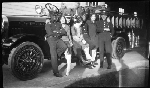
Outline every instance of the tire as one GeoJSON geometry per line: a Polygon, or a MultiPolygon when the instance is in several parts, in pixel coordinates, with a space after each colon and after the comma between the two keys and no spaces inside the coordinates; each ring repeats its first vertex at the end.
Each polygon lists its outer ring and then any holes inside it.
{"type": "Polygon", "coordinates": [[[124,55],[125,53],[126,43],[124,38],[120,37],[119,37],[112,43],[114,43],[113,46],[113,58],[117,59],[121,59],[124,55]]]}
{"type": "Polygon", "coordinates": [[[30,80],[36,77],[38,74],[42,69],[44,61],[44,56],[42,51],[40,47],[36,44],[32,42],[25,42],[12,49],[11,53],[9,55],[8,61],[8,65],[10,69],[10,70],[15,77],[23,81],[30,80]]]}

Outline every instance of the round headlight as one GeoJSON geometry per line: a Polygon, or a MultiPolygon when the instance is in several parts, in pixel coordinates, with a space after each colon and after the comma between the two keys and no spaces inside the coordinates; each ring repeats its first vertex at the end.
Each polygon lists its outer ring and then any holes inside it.
{"type": "Polygon", "coordinates": [[[37,14],[41,14],[42,12],[42,6],[38,5],[36,5],[35,8],[35,10],[37,14]]]}

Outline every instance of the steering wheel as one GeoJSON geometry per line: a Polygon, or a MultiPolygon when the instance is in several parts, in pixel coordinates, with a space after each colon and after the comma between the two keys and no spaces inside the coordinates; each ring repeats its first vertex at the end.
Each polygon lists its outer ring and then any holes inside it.
{"type": "Polygon", "coordinates": [[[53,5],[52,10],[57,13],[59,13],[59,8],[58,10],[57,6],[53,5]]]}
{"type": "Polygon", "coordinates": [[[46,5],[45,3],[45,8],[50,11],[52,11],[52,7],[51,9],[52,4],[51,3],[47,3],[46,5]]]}
{"type": "Polygon", "coordinates": [[[46,5],[45,3],[45,8],[49,11],[51,11],[55,13],[55,12],[58,13],[59,13],[59,8],[58,10],[57,6],[50,4],[52,3],[47,3],[46,5]]]}

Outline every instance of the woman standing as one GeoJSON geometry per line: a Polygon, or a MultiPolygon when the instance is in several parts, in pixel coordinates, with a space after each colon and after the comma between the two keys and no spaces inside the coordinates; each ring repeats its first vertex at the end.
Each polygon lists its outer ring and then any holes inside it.
{"type": "Polygon", "coordinates": [[[88,33],[90,38],[92,42],[95,46],[95,48],[94,49],[90,49],[90,51],[92,55],[92,59],[93,65],[96,65],[98,63],[95,63],[96,51],[98,47],[98,37],[96,33],[96,26],[95,22],[96,18],[96,14],[91,14],[90,18],[91,19],[86,21],[88,33]]]}
{"type": "Polygon", "coordinates": [[[68,76],[70,71],[71,63],[71,54],[72,56],[71,49],[72,44],[73,46],[71,37],[70,32],[70,28],[68,24],[67,26],[67,21],[63,15],[60,19],[60,21],[62,25],[62,26],[65,30],[67,33],[67,35],[66,36],[62,36],[62,38],[61,38],[65,43],[67,46],[67,48],[64,54],[65,54],[65,57],[67,61],[67,67],[66,74],[64,75],[68,76]]]}

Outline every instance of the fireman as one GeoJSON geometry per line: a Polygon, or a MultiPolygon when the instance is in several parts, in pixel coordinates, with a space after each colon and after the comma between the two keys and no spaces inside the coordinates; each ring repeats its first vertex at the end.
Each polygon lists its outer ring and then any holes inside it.
{"type": "Polygon", "coordinates": [[[108,65],[107,69],[111,69],[112,60],[111,59],[112,48],[111,41],[111,37],[113,36],[114,32],[113,26],[111,22],[109,22],[111,21],[106,19],[108,14],[107,10],[108,12],[108,10],[106,7],[101,13],[102,20],[100,20],[96,22],[97,28],[98,38],[98,42],[100,53],[100,68],[103,68],[104,56],[104,49],[105,47],[107,61],[108,65]]]}
{"type": "Polygon", "coordinates": [[[47,34],[47,40],[50,47],[51,61],[52,68],[53,70],[54,76],[58,77],[62,77],[63,76],[59,73],[58,69],[58,65],[57,61],[58,57],[56,56],[59,56],[60,57],[63,52],[64,54],[65,50],[66,52],[67,46],[63,41],[61,38],[60,40],[61,36],[66,35],[66,33],[61,24],[62,23],[57,22],[58,16],[57,18],[57,14],[53,14],[53,16],[51,13],[50,19],[49,17],[46,21],[45,29],[47,34]]]}

